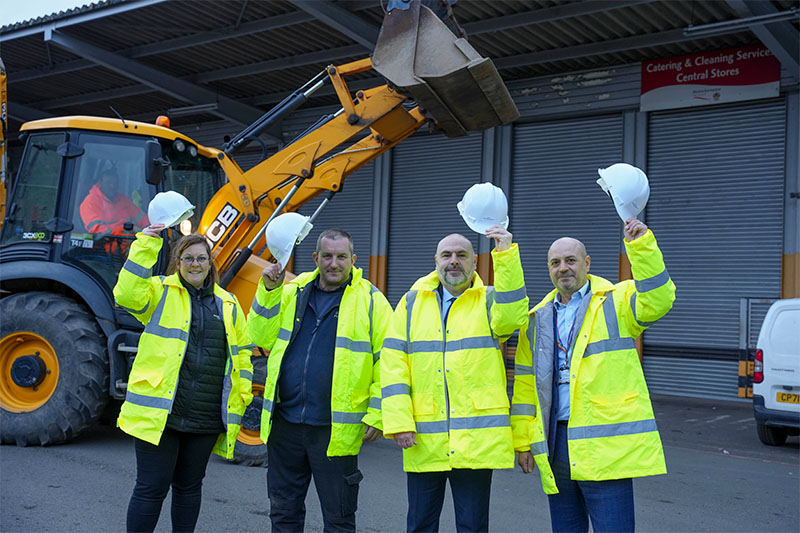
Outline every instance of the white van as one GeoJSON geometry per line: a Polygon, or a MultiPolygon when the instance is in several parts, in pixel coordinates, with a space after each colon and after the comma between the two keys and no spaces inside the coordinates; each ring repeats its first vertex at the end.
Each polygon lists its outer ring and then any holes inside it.
{"type": "Polygon", "coordinates": [[[800,435],[800,298],[778,300],[769,309],[761,328],[756,347],[753,381],[753,404],[758,436],[762,443],[775,446],[783,445],[788,435],[800,435]]]}

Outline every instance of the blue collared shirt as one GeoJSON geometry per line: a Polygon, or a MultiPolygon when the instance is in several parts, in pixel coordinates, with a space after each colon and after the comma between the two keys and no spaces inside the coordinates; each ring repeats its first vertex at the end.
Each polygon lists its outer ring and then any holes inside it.
{"type": "Polygon", "coordinates": [[[441,285],[442,293],[442,304],[441,315],[444,321],[449,311],[449,309],[457,297],[453,296],[443,285],[441,285]]]}
{"type": "Polygon", "coordinates": [[[560,303],[558,294],[554,300],[554,306],[557,318],[557,333],[560,343],[568,349],[567,355],[560,349],[556,349],[557,362],[558,391],[559,403],[557,413],[557,420],[568,420],[570,412],[569,383],[569,371],[567,357],[571,358],[574,346],[574,340],[582,324],[575,324],[577,313],[584,297],[589,291],[590,284],[588,280],[577,292],[575,292],[567,304],[560,303]]]}

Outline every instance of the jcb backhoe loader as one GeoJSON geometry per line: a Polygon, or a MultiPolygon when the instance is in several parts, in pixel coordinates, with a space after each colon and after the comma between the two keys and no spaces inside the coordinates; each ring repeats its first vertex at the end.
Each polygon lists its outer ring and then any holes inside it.
{"type": "MultiPolygon", "coordinates": [[[[419,1],[391,0],[373,57],[328,68],[219,149],[206,147],[167,127],[118,119],[77,116],[32,121],[21,126],[25,147],[10,193],[0,235],[0,435],[4,444],[43,445],[69,440],[91,425],[102,413],[109,399],[125,399],[126,383],[142,326],[127,312],[115,306],[111,291],[137,228],[128,223],[122,232],[93,233],[81,213],[81,204],[102,176],[110,171],[118,178],[118,189],[143,211],[157,191],[172,190],[182,193],[196,206],[196,215],[165,235],[171,240],[194,231],[206,236],[224,285],[248,308],[261,272],[269,257],[263,233],[269,220],[281,212],[294,210],[321,193],[334,196],[347,176],[428,124],[452,137],[510,122],[517,117],[516,107],[492,63],[475,52],[465,39],[457,37],[419,1]],[[323,118],[275,154],[243,173],[232,155],[294,110],[324,83],[332,83],[342,107],[338,112],[323,118]],[[353,94],[347,88],[346,76],[374,68],[389,83],[353,94]]],[[[261,464],[266,453],[257,436],[265,369],[263,357],[255,361],[254,393],[258,395],[246,414],[236,451],[236,461],[261,464]]],[[[166,245],[153,274],[163,273],[167,257],[166,245]]]]}

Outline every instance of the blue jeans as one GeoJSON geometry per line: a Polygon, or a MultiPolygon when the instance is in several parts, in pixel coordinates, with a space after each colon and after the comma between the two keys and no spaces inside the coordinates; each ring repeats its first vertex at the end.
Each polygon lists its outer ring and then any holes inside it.
{"type": "Polygon", "coordinates": [[[566,423],[558,422],[557,427],[556,440],[551,464],[559,493],[548,496],[552,529],[553,533],[568,532],[588,532],[590,518],[593,530],[597,533],[614,532],[634,532],[634,504],[632,480],[627,479],[600,481],[574,481],[570,479],[570,469],[566,423]]]}
{"type": "Polygon", "coordinates": [[[455,469],[450,471],[412,473],[407,473],[408,504],[407,532],[433,532],[439,530],[439,520],[444,500],[446,484],[449,478],[454,504],[457,532],[488,532],[489,510],[492,469],[455,469]]]}

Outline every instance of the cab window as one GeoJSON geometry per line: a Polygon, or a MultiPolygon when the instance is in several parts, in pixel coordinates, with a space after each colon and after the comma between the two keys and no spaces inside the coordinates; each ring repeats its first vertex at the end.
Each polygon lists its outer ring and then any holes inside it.
{"type": "Polygon", "coordinates": [[[28,141],[21,165],[15,181],[13,195],[10,199],[0,245],[4,245],[22,241],[50,241],[51,233],[45,228],[45,224],[54,217],[57,203],[59,183],[63,159],[57,152],[58,146],[65,142],[66,133],[32,134],[28,141]]]}
{"type": "Polygon", "coordinates": [[[109,287],[113,287],[135,234],[148,224],[146,212],[149,201],[155,193],[155,188],[145,182],[146,146],[147,137],[103,135],[81,132],[79,141],[84,153],[76,160],[73,184],[71,208],[73,228],[64,249],[64,257],[66,261],[79,264],[85,269],[98,275],[109,287]]]}

